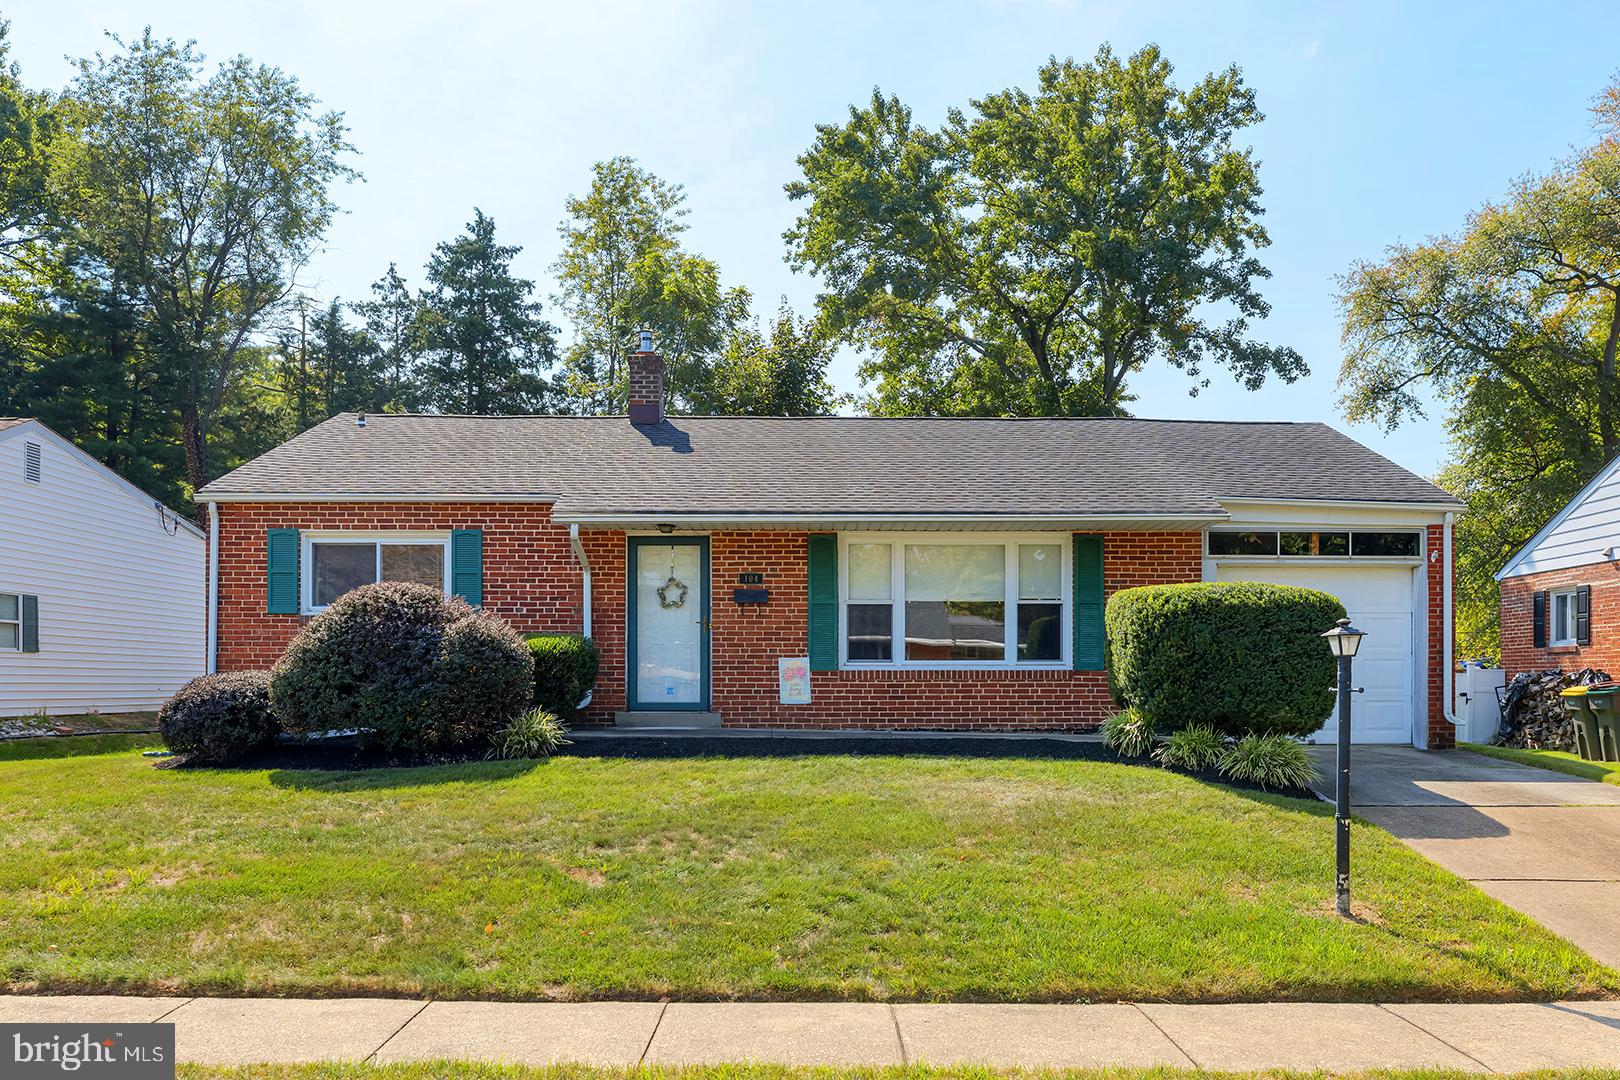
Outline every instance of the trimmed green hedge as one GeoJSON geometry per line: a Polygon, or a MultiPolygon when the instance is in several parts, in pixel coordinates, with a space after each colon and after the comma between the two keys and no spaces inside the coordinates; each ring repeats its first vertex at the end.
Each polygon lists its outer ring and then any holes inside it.
{"type": "Polygon", "coordinates": [[[534,663],[534,683],[533,704],[560,719],[567,720],[574,717],[579,703],[594,686],[599,668],[599,649],[591,639],[575,634],[530,634],[526,639],[534,663]]]}
{"type": "Polygon", "coordinates": [[[362,741],[392,750],[420,752],[489,744],[527,706],[532,690],[532,664],[522,636],[491,614],[425,584],[385,582],[365,585],[348,592],[304,626],[271,672],[270,696],[275,715],[286,731],[297,734],[357,728],[362,741]]]}
{"type": "Polygon", "coordinates": [[[1164,731],[1204,721],[1231,735],[1269,732],[1303,737],[1320,729],[1334,706],[1335,661],[1319,635],[1346,614],[1343,603],[1327,592],[1296,587],[1247,582],[1174,584],[1121,590],[1109,597],[1105,617],[1110,688],[1120,706],[1138,710],[1164,731]]]}
{"type": "Polygon", "coordinates": [[[208,674],[190,680],[161,706],[156,722],[164,744],[174,753],[196,764],[223,764],[232,763],[272,744],[279,729],[271,710],[269,672],[252,670],[208,674]]]}

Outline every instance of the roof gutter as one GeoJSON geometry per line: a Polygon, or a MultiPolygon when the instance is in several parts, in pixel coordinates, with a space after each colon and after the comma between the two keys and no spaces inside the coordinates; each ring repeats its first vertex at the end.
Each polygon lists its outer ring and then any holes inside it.
{"type": "Polygon", "coordinates": [[[1125,514],[1103,515],[1021,514],[768,513],[715,512],[711,513],[584,513],[561,511],[553,514],[554,522],[599,527],[655,528],[660,525],[688,525],[827,526],[857,523],[864,525],[905,527],[967,524],[1003,528],[1009,526],[1064,528],[1125,528],[1172,522],[1189,530],[1229,520],[1230,515],[1224,511],[1189,514],[1125,514]]]}
{"type": "Polygon", "coordinates": [[[1274,497],[1270,498],[1242,498],[1220,497],[1221,504],[1244,505],[1293,505],[1385,510],[1400,510],[1438,512],[1453,512],[1465,506],[1461,500],[1435,501],[1366,500],[1274,497]]]}
{"type": "Polygon", "coordinates": [[[552,503],[560,496],[554,494],[520,493],[493,494],[489,493],[412,493],[276,492],[204,491],[197,492],[194,501],[201,503],[325,503],[333,502],[356,503],[552,503]]]}

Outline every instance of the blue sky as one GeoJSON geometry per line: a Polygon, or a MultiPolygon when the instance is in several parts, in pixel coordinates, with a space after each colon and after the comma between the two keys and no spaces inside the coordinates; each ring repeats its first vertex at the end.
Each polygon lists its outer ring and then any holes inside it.
{"type": "MultiPolygon", "coordinates": [[[[1010,85],[1032,86],[1037,66],[1050,55],[1089,58],[1103,41],[1126,53],[1152,41],[1164,48],[1182,85],[1235,61],[1256,91],[1267,120],[1248,135],[1260,158],[1272,246],[1262,257],[1275,275],[1263,290],[1274,309],[1258,335],[1297,348],[1313,367],[1309,379],[1248,393],[1216,372],[1213,386],[1192,399],[1180,373],[1157,366],[1134,379],[1140,416],[1319,420],[1335,424],[1410,468],[1429,475],[1445,457],[1439,414],[1391,433],[1345,425],[1334,400],[1340,351],[1333,276],[1386,246],[1458,228],[1468,210],[1505,192],[1512,180],[1591,140],[1587,105],[1616,68],[1608,5],[1569,3],[1540,18],[1522,4],[1219,4],[1035,2],[744,4],[710,3],[427,3],[361,0],[185,3],[35,0],[8,11],[16,55],[31,85],[60,87],[71,74],[66,59],[102,48],[102,30],[194,38],[212,59],[240,52],[289,70],[328,105],[346,112],[365,181],[339,193],[346,210],[310,271],[315,293],[358,300],[392,260],[415,283],[432,244],[458,232],[477,205],[495,217],[503,241],[524,245],[518,268],[548,293],[563,198],[586,187],[591,162],[624,153],[690,192],[689,246],[717,260],[727,281],[751,287],[759,311],[772,311],[780,294],[807,311],[816,283],[785,266],[780,236],[795,214],[782,192],[818,122],[838,121],[878,85],[911,105],[919,121],[937,125],[947,107],[1010,85]]],[[[844,388],[855,389],[854,356],[841,356],[833,375],[844,388]]]]}

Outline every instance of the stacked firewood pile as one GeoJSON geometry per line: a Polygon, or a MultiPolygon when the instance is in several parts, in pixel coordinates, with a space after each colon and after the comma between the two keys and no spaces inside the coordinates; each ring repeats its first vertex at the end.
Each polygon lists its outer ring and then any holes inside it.
{"type": "Polygon", "coordinates": [[[1496,741],[1505,746],[1533,749],[1573,750],[1576,746],[1573,723],[1558,693],[1569,686],[1602,684],[1612,681],[1608,673],[1592,668],[1584,668],[1573,672],[1552,669],[1535,673],[1526,672],[1516,675],[1504,691],[1504,725],[1496,741]]]}

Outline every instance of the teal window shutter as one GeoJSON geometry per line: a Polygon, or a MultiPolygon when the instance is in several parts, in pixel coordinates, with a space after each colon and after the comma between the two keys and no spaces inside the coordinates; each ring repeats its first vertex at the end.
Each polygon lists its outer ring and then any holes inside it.
{"type": "Polygon", "coordinates": [[[300,586],[299,563],[300,553],[299,530],[291,528],[280,528],[267,531],[267,575],[266,580],[267,612],[274,614],[298,614],[300,609],[300,586]]]}
{"type": "Polygon", "coordinates": [[[811,534],[808,538],[809,659],[811,671],[836,671],[839,665],[837,537],[832,534],[811,534]]]}
{"type": "Polygon", "coordinates": [[[20,600],[20,643],[21,651],[27,653],[37,653],[39,649],[38,624],[38,598],[33,595],[21,595],[20,600]]]}
{"type": "Polygon", "coordinates": [[[1103,539],[1100,535],[1077,535],[1073,536],[1073,669],[1090,671],[1101,670],[1105,668],[1103,539]]]}
{"type": "Polygon", "coordinates": [[[464,599],[471,605],[480,606],[482,602],[483,565],[482,554],[482,530],[478,529],[452,530],[451,537],[451,575],[452,593],[464,599]]]}

